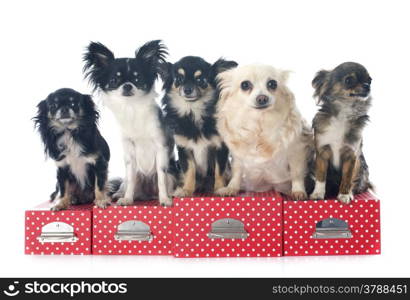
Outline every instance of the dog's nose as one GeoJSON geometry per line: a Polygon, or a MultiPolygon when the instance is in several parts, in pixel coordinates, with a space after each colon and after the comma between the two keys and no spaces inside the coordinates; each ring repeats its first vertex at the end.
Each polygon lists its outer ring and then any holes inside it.
{"type": "Polygon", "coordinates": [[[68,107],[62,107],[60,111],[61,111],[61,114],[68,114],[69,112],[69,111],[68,107]]]}
{"type": "Polygon", "coordinates": [[[262,106],[267,104],[269,100],[268,96],[264,95],[258,95],[256,99],[256,101],[257,105],[262,106]]]}
{"type": "Polygon", "coordinates": [[[369,91],[370,91],[370,84],[369,83],[365,83],[362,85],[364,90],[369,91]]]}
{"type": "Polygon", "coordinates": [[[126,92],[130,92],[132,90],[133,86],[131,84],[127,83],[123,85],[123,90],[126,92]]]}
{"type": "Polygon", "coordinates": [[[193,88],[189,87],[184,87],[184,91],[185,95],[188,95],[192,94],[193,90],[193,88]]]}

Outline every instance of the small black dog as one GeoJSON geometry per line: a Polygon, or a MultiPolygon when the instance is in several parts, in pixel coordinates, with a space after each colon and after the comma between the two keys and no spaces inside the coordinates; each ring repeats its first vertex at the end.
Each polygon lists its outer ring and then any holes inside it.
{"type": "Polygon", "coordinates": [[[316,148],[315,189],[310,198],[321,199],[337,196],[340,202],[348,204],[353,199],[353,195],[365,191],[371,187],[368,168],[362,150],[362,132],[369,118],[367,114],[371,104],[370,90],[371,78],[365,68],[358,63],[346,62],[329,71],[323,70],[317,73],[312,83],[315,90],[314,96],[318,97],[320,108],[313,121],[316,148]]]}
{"type": "Polygon", "coordinates": [[[106,195],[106,186],[110,153],[108,145],[98,130],[97,125],[99,115],[90,96],[82,94],[72,89],[64,88],[56,91],[38,104],[38,113],[34,120],[44,144],[45,154],[53,159],[58,167],[57,174],[57,185],[56,190],[51,196],[52,202],[60,191],[60,198],[52,210],[62,210],[67,208],[72,204],[91,203],[95,198],[95,205],[105,208],[110,203],[106,195]]]}
{"type": "Polygon", "coordinates": [[[190,195],[195,192],[211,192],[224,186],[227,175],[228,161],[228,150],[218,133],[216,127],[215,112],[216,102],[218,98],[216,79],[218,73],[237,66],[236,62],[220,59],[212,65],[200,57],[188,56],[183,58],[174,64],[168,63],[163,64],[161,70],[161,76],[164,82],[165,95],[162,101],[164,108],[166,125],[172,129],[177,147],[180,167],[182,172],[179,185],[173,196],[181,197],[190,195]]]}

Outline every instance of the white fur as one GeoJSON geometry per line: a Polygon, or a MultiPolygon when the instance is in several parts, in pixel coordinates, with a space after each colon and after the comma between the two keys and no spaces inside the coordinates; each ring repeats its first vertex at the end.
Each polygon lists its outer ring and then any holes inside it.
{"type": "Polygon", "coordinates": [[[360,148],[360,141],[354,145],[345,143],[345,135],[348,129],[347,127],[348,123],[349,116],[352,115],[352,107],[350,102],[339,101],[333,105],[338,105],[340,110],[338,116],[330,118],[330,124],[325,128],[323,133],[316,135],[317,147],[320,148],[326,145],[330,145],[332,152],[332,165],[336,168],[340,168],[340,151],[344,146],[348,146],[352,148],[356,153],[360,148]]]}
{"type": "Polygon", "coordinates": [[[202,120],[202,115],[204,114],[205,104],[214,98],[214,90],[212,89],[206,90],[204,95],[202,95],[200,100],[196,101],[188,101],[183,97],[179,94],[178,89],[175,88],[170,91],[169,96],[172,100],[172,107],[175,108],[180,116],[184,116],[192,113],[196,124],[200,125],[202,120]]]}
{"type": "Polygon", "coordinates": [[[140,175],[152,177],[157,173],[158,183],[159,199],[162,204],[170,205],[170,199],[167,186],[169,181],[165,172],[168,166],[169,159],[167,150],[165,146],[166,139],[158,117],[158,106],[154,100],[157,95],[153,88],[148,94],[134,87],[133,90],[134,96],[126,97],[121,95],[122,86],[113,92],[103,93],[102,98],[103,102],[114,114],[121,128],[123,139],[124,156],[126,168],[125,189],[124,199],[119,199],[119,204],[126,205],[132,204],[136,194],[142,189],[138,179],[140,175]]]}
{"type": "Polygon", "coordinates": [[[324,199],[325,195],[326,183],[325,181],[321,182],[316,180],[315,186],[314,190],[310,196],[311,199],[316,199],[320,200],[324,199]]]}
{"type": "Polygon", "coordinates": [[[69,132],[66,132],[57,142],[58,147],[65,148],[65,150],[59,156],[66,156],[61,160],[56,162],[57,167],[62,167],[69,166],[71,171],[76,178],[80,186],[83,188],[87,182],[87,164],[96,164],[96,157],[93,155],[85,156],[83,153],[82,145],[78,144],[73,138],[69,132]]]}
{"type": "Polygon", "coordinates": [[[222,73],[218,76],[221,81],[221,97],[218,102],[217,127],[224,141],[228,146],[233,157],[232,179],[226,188],[220,189],[219,194],[233,194],[241,188],[246,190],[259,191],[274,189],[288,194],[295,193],[305,194],[304,179],[307,169],[306,163],[307,153],[306,149],[310,146],[310,141],[304,140],[302,134],[306,128],[303,120],[295,105],[293,94],[286,87],[287,72],[277,70],[272,67],[263,65],[252,65],[236,68],[222,73]],[[262,94],[268,96],[270,107],[263,109],[255,109],[256,97],[262,94]],[[250,80],[253,87],[252,91],[242,91],[240,85],[243,80],[250,80]],[[269,90],[266,85],[269,80],[277,80],[278,88],[274,91],[269,90]]]}

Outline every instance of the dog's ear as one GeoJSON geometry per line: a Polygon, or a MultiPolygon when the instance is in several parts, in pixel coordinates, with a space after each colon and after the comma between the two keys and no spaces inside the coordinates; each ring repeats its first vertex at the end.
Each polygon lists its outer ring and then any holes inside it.
{"type": "Polygon", "coordinates": [[[283,83],[284,84],[286,84],[292,71],[286,70],[280,70],[279,81],[283,83]]]}
{"type": "Polygon", "coordinates": [[[156,72],[159,72],[158,68],[160,63],[165,63],[165,59],[168,54],[167,48],[162,42],[161,40],[155,40],[148,42],[138,49],[136,50],[135,54],[136,58],[146,64],[155,68],[156,72]]]}
{"type": "Polygon", "coordinates": [[[158,68],[160,76],[163,82],[163,88],[164,90],[168,90],[172,85],[173,81],[173,73],[172,75],[173,64],[168,62],[164,62],[159,64],[158,68]]]}
{"type": "Polygon", "coordinates": [[[39,102],[37,106],[37,112],[36,116],[32,118],[33,121],[36,128],[40,129],[41,126],[47,122],[48,109],[47,100],[43,100],[39,102]]]}
{"type": "Polygon", "coordinates": [[[44,146],[44,152],[46,156],[47,156],[49,152],[48,143],[49,135],[48,116],[49,110],[47,102],[47,99],[40,101],[37,106],[37,112],[36,116],[31,119],[34,121],[35,130],[36,128],[40,134],[42,142],[43,142],[44,146]]]}
{"type": "Polygon", "coordinates": [[[313,80],[312,81],[312,85],[315,90],[314,94],[315,95],[313,96],[318,98],[318,104],[322,101],[324,100],[324,95],[327,88],[328,77],[330,72],[325,70],[320,70],[322,71],[317,72],[313,80]]]}
{"type": "Polygon", "coordinates": [[[92,99],[91,95],[82,94],[82,98],[81,98],[83,114],[85,116],[84,120],[91,125],[97,123],[99,118],[99,114],[98,110],[97,110],[94,102],[92,99]]]}
{"type": "Polygon", "coordinates": [[[234,61],[229,61],[222,58],[219,58],[211,67],[210,76],[211,80],[214,80],[213,84],[216,85],[217,83],[216,78],[219,73],[226,71],[233,68],[237,67],[239,65],[234,61]]]}
{"type": "Polygon", "coordinates": [[[101,73],[102,70],[111,62],[115,59],[114,55],[107,47],[100,43],[95,42],[91,42],[87,48],[83,56],[83,60],[85,64],[83,68],[83,73],[85,74],[85,78],[88,78],[93,85],[95,90],[97,87],[97,79],[101,73]]]}
{"type": "Polygon", "coordinates": [[[217,90],[219,97],[219,102],[223,103],[232,93],[233,88],[232,83],[234,73],[235,69],[230,69],[220,73],[216,76],[217,90]]]}

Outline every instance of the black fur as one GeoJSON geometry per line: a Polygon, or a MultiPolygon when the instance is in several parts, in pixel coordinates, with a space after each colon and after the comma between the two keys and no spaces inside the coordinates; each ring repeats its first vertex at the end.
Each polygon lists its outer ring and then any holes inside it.
{"type": "MultiPolygon", "coordinates": [[[[162,100],[165,116],[166,125],[171,129],[174,136],[181,136],[197,144],[200,139],[210,140],[214,137],[219,135],[216,128],[215,111],[218,97],[216,77],[218,73],[237,66],[236,62],[219,59],[212,65],[200,57],[192,56],[186,56],[174,64],[168,63],[161,64],[161,76],[164,82],[165,95],[162,100]],[[199,111],[188,110],[182,114],[178,106],[178,101],[182,101],[186,101],[186,105],[200,105],[199,111]],[[191,94],[185,95],[185,89],[192,90],[191,94]],[[182,68],[184,76],[180,73],[182,68]],[[181,97],[178,100],[174,97],[181,97]]],[[[222,143],[221,147],[210,146],[206,149],[207,155],[207,166],[205,172],[199,173],[197,167],[196,180],[196,192],[213,192],[214,177],[215,173],[215,163],[217,163],[222,173],[225,172],[228,166],[228,148],[222,143]]],[[[188,160],[195,160],[193,150],[177,143],[177,147],[179,158],[179,162],[182,172],[186,172],[188,165],[188,160]]]]}
{"type": "Polygon", "coordinates": [[[57,181],[56,190],[50,195],[53,201],[60,191],[60,195],[64,195],[65,191],[65,182],[69,181],[72,191],[72,204],[89,203],[93,201],[94,197],[95,181],[100,189],[104,191],[107,178],[108,168],[108,164],[110,157],[110,153],[108,145],[100,133],[97,127],[97,123],[99,115],[90,96],[81,94],[75,90],[64,88],[51,93],[47,98],[38,104],[38,113],[33,119],[42,139],[46,156],[51,158],[57,162],[62,162],[71,151],[70,146],[77,144],[81,146],[81,152],[78,159],[91,156],[95,157],[95,163],[86,163],[86,176],[84,179],[84,185],[81,185],[78,178],[73,173],[70,164],[65,164],[58,167],[57,174],[57,181]],[[64,143],[63,135],[65,135],[74,142],[72,143],[64,143]],[[60,123],[61,119],[68,119],[72,117],[70,122],[66,123],[60,123]]]}
{"type": "Polygon", "coordinates": [[[88,78],[95,90],[99,88],[104,91],[115,90],[124,83],[129,82],[133,83],[137,88],[147,92],[151,91],[158,74],[159,63],[165,63],[165,57],[167,54],[167,50],[160,40],[154,40],[147,43],[135,51],[135,58],[115,58],[113,53],[107,47],[100,43],[92,42],[89,44],[83,57],[85,64],[83,70],[86,78],[88,78]],[[117,76],[119,71],[122,76],[117,76]]]}

